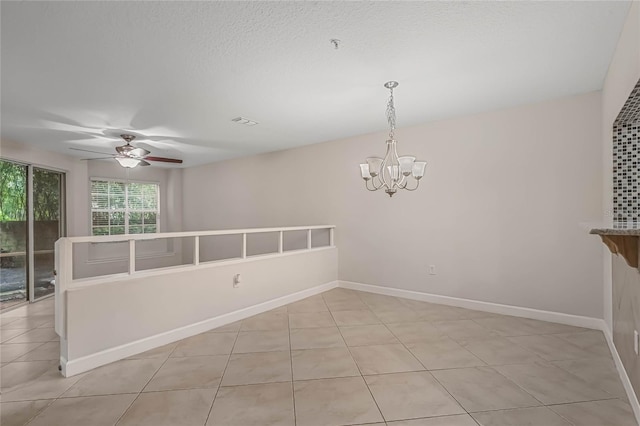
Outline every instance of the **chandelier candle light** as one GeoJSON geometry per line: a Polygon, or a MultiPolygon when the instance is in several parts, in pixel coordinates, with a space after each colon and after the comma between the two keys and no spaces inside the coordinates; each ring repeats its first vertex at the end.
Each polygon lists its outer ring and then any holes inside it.
{"type": "Polygon", "coordinates": [[[374,157],[366,158],[367,164],[360,164],[361,176],[364,179],[366,188],[370,191],[376,191],[383,188],[390,197],[394,195],[398,189],[402,189],[413,191],[417,189],[420,179],[423,177],[427,162],[418,161],[412,156],[405,156],[399,157],[397,151],[397,142],[394,138],[396,123],[396,115],[393,90],[398,86],[398,82],[394,81],[389,81],[383,85],[390,90],[390,95],[386,110],[387,118],[390,127],[389,138],[386,142],[387,144],[387,150],[384,158],[374,157]],[[412,176],[416,184],[409,186],[409,176],[412,176]]]}

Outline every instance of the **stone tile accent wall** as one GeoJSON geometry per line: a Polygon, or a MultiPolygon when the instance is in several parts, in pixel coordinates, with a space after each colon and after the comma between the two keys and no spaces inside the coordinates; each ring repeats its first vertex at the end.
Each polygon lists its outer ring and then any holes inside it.
{"type": "Polygon", "coordinates": [[[614,185],[613,196],[613,206],[614,220],[628,222],[640,223],[640,201],[639,197],[640,187],[640,80],[632,92],[614,123],[613,132],[613,180],[614,185]]]}

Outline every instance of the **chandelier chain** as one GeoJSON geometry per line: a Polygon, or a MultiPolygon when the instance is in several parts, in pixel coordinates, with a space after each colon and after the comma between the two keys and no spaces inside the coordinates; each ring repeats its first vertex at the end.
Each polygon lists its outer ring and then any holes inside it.
{"type": "Polygon", "coordinates": [[[395,109],[394,100],[393,88],[390,88],[390,95],[386,111],[387,118],[390,129],[389,135],[390,139],[394,139],[395,130],[396,126],[396,113],[395,109]]]}

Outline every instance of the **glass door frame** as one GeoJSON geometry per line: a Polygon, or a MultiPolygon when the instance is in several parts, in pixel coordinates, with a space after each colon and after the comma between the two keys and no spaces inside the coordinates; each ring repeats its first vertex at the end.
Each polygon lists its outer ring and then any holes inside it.
{"type": "Polygon", "coordinates": [[[27,167],[27,192],[26,196],[27,200],[26,204],[27,212],[27,231],[26,252],[27,272],[26,270],[27,281],[26,286],[27,296],[24,303],[30,303],[48,298],[54,296],[55,292],[35,299],[35,255],[34,218],[34,199],[33,186],[34,169],[40,169],[53,172],[60,174],[60,192],[59,205],[60,203],[59,237],[66,237],[67,223],[66,171],[58,168],[29,163],[23,161],[0,157],[0,161],[5,161],[27,167]]]}
{"type": "Polygon", "coordinates": [[[28,240],[27,244],[28,262],[28,270],[27,274],[28,284],[28,302],[32,303],[38,300],[42,300],[55,295],[55,292],[38,298],[35,297],[35,235],[34,230],[35,226],[34,209],[34,187],[33,183],[34,175],[34,169],[38,169],[58,173],[60,177],[59,190],[60,190],[59,205],[58,238],[66,236],[67,221],[66,217],[66,171],[50,167],[31,164],[27,164],[27,188],[28,226],[27,230],[28,240]]]}

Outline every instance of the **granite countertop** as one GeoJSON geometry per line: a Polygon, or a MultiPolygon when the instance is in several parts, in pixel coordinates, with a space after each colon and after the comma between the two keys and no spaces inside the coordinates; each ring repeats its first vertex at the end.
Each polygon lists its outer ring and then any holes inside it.
{"type": "Polygon", "coordinates": [[[640,236],[640,223],[636,222],[611,222],[609,223],[595,224],[590,226],[589,234],[604,235],[617,235],[640,236]]]}

